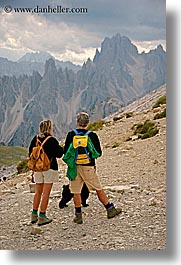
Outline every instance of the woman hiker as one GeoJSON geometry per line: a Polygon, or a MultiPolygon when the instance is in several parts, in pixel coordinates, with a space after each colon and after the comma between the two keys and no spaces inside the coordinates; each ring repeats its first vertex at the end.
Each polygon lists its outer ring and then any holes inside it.
{"type": "Polygon", "coordinates": [[[39,127],[39,133],[37,137],[37,135],[33,138],[29,147],[29,156],[32,152],[34,146],[35,147],[38,140],[41,144],[44,142],[43,146],[44,150],[50,161],[50,169],[40,172],[34,172],[34,180],[36,184],[36,188],[34,197],[33,202],[33,209],[31,215],[31,223],[36,223],[40,226],[41,225],[45,225],[51,222],[52,220],[51,218],[47,218],[46,213],[47,208],[49,200],[49,197],[53,184],[54,183],[59,181],[58,171],[58,167],[57,158],[61,158],[63,154],[63,148],[59,144],[58,140],[53,136],[52,124],[50,120],[44,120],[40,122],[39,127]],[[39,209],[39,215],[37,214],[39,209]]]}

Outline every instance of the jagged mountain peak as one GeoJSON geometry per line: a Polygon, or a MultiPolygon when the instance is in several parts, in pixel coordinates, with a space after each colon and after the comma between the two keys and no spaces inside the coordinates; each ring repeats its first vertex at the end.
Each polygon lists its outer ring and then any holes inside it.
{"type": "Polygon", "coordinates": [[[108,37],[106,37],[102,43],[101,47],[101,51],[108,49],[114,49],[116,52],[116,49],[123,50],[125,51],[123,52],[135,51],[133,52],[138,52],[137,49],[137,47],[133,44],[129,38],[125,36],[121,36],[120,34],[117,34],[110,38],[108,37]]]}
{"type": "Polygon", "coordinates": [[[162,54],[165,53],[165,52],[162,45],[161,44],[157,46],[155,50],[158,54],[162,54]]]}
{"type": "Polygon", "coordinates": [[[51,69],[56,69],[55,63],[55,59],[54,61],[51,57],[50,59],[46,60],[45,67],[45,75],[47,71],[51,69]]]}
{"type": "Polygon", "coordinates": [[[105,37],[104,41],[103,42],[103,43],[107,42],[108,43],[115,42],[115,41],[120,43],[121,42],[127,43],[131,43],[130,39],[126,36],[123,35],[123,36],[119,33],[117,33],[111,37],[105,37]]]}
{"type": "Polygon", "coordinates": [[[46,52],[42,52],[41,51],[37,52],[33,52],[27,53],[18,60],[18,62],[24,62],[39,63],[46,63],[44,62],[50,58],[56,59],[52,56],[52,55],[46,52]]]}
{"type": "Polygon", "coordinates": [[[141,54],[146,55],[150,55],[161,54],[165,54],[166,53],[162,45],[160,43],[158,46],[153,49],[152,49],[148,52],[147,53],[143,51],[141,54]]]}
{"type": "Polygon", "coordinates": [[[110,39],[111,41],[115,41],[119,43],[121,43],[121,42],[125,44],[131,44],[131,40],[126,36],[121,36],[118,32],[117,34],[111,37],[110,39]]]}
{"type": "Polygon", "coordinates": [[[97,49],[94,57],[93,62],[97,64],[100,68],[105,69],[106,65],[110,65],[108,66],[111,67],[114,65],[112,64],[118,64],[125,65],[126,63],[131,64],[135,63],[134,62],[132,58],[132,57],[136,57],[138,56],[138,52],[137,47],[133,44],[129,38],[125,36],[121,36],[120,34],[115,34],[112,38],[106,37],[102,43],[100,53],[97,49]]]}
{"type": "Polygon", "coordinates": [[[83,64],[82,68],[82,72],[92,71],[91,70],[91,69],[95,69],[95,65],[94,61],[92,61],[89,57],[86,62],[83,64]]]}
{"type": "Polygon", "coordinates": [[[85,63],[84,63],[83,67],[85,68],[89,68],[93,63],[93,62],[89,57],[85,63]]]}

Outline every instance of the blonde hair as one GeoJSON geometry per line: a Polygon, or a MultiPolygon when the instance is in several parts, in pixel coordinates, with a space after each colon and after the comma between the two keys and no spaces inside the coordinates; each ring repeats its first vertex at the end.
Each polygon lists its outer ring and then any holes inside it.
{"type": "Polygon", "coordinates": [[[39,127],[39,135],[40,137],[44,137],[47,135],[45,134],[50,134],[52,127],[52,122],[48,119],[46,120],[44,120],[40,122],[39,127]]]}

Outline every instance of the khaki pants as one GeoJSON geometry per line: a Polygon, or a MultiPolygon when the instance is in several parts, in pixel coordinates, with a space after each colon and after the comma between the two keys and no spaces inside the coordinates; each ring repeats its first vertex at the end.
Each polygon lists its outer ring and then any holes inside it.
{"type": "Polygon", "coordinates": [[[89,190],[102,190],[102,187],[99,178],[96,173],[95,167],[93,166],[85,166],[77,165],[77,174],[76,178],[72,181],[70,181],[70,187],[71,193],[76,194],[80,194],[82,189],[82,188],[84,181],[89,190]]]}

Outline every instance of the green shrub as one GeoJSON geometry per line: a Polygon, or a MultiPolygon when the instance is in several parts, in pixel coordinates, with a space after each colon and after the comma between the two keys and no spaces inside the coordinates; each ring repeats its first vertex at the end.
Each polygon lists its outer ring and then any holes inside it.
{"type": "Polygon", "coordinates": [[[166,107],[161,113],[157,113],[154,117],[154,121],[156,119],[160,119],[166,117],[166,107]]]}
{"type": "Polygon", "coordinates": [[[143,123],[141,123],[133,125],[133,126],[135,129],[134,134],[143,134],[147,132],[148,130],[149,132],[149,129],[154,127],[155,123],[151,121],[147,120],[143,123]]]}
{"type": "Polygon", "coordinates": [[[95,131],[99,130],[103,128],[103,124],[106,122],[103,120],[98,120],[98,121],[91,123],[87,126],[87,130],[95,131]]]}
{"type": "Polygon", "coordinates": [[[162,96],[162,97],[158,99],[155,103],[152,108],[156,108],[163,104],[166,104],[166,96],[162,96]]]}
{"type": "Polygon", "coordinates": [[[27,165],[28,159],[25,159],[21,161],[17,164],[17,168],[18,174],[28,172],[30,170],[27,165]]]}
{"type": "Polygon", "coordinates": [[[145,133],[141,135],[138,135],[138,138],[144,139],[153,137],[154,136],[159,132],[159,129],[158,128],[154,128],[145,133]]]}
{"type": "Polygon", "coordinates": [[[139,136],[138,137],[138,138],[143,139],[144,139],[152,137],[157,134],[159,130],[156,126],[154,122],[147,120],[143,123],[141,123],[133,125],[132,128],[134,130],[134,134],[139,136]]]}

